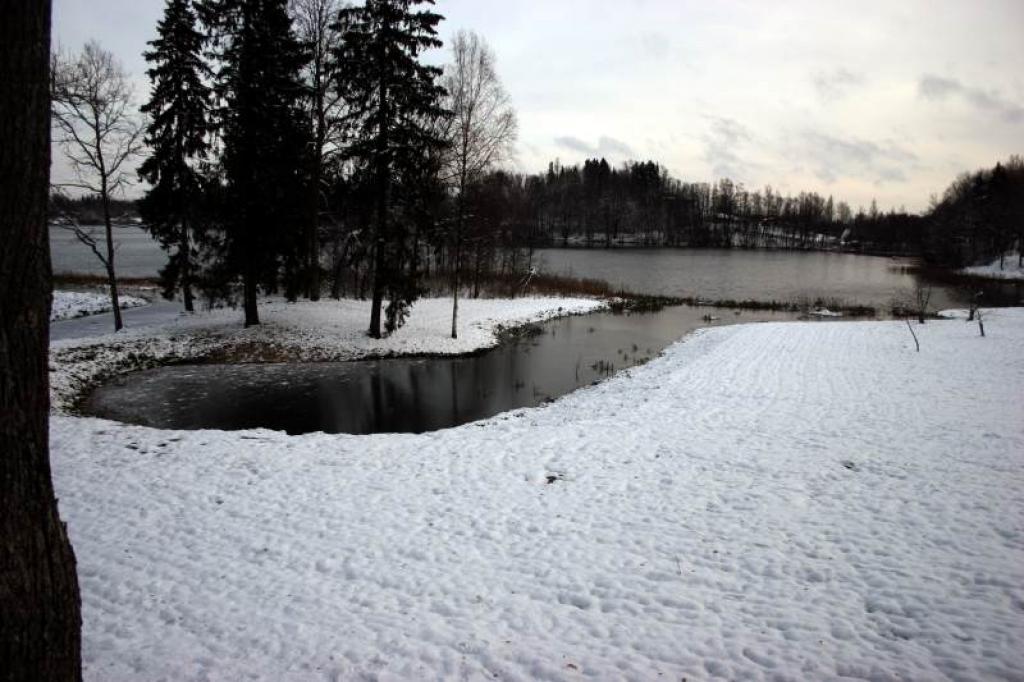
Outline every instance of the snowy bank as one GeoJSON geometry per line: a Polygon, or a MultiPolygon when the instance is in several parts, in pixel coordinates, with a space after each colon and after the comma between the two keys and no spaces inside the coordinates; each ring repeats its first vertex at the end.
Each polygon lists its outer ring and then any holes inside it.
{"type": "Polygon", "coordinates": [[[1015,252],[1009,252],[1003,260],[1003,267],[1000,269],[1000,259],[997,258],[988,264],[967,267],[960,270],[961,273],[969,275],[997,279],[1024,280],[1024,268],[1019,265],[1019,255],[1015,252]]]}
{"type": "MultiPolygon", "coordinates": [[[[51,321],[70,319],[90,315],[107,312],[112,310],[109,294],[103,293],[67,291],[54,290],[50,317],[51,321]]],[[[148,301],[138,297],[123,295],[118,297],[121,309],[147,305],[148,301]]]]}
{"type": "Polygon", "coordinates": [[[494,346],[502,329],[563,315],[587,313],[603,307],[604,303],[595,299],[534,297],[514,299],[471,299],[460,302],[459,339],[451,339],[451,298],[421,299],[414,304],[407,323],[387,339],[373,339],[366,334],[369,314],[369,302],[353,300],[290,303],[273,299],[260,304],[261,325],[243,328],[239,310],[225,309],[182,315],[169,324],[132,328],[104,336],[56,341],[50,344],[51,404],[58,413],[67,412],[84,392],[115,374],[163,364],[213,358],[237,362],[282,361],[327,361],[414,354],[463,354],[494,346]]]}
{"type": "Polygon", "coordinates": [[[959,319],[918,325],[919,354],[903,321],[790,323],[724,327],[698,332],[647,365],[542,407],[434,433],[362,436],[204,431],[174,432],[57,415],[50,420],[55,485],[77,554],[83,597],[85,679],[91,680],[180,679],[709,679],[1013,679],[1024,669],[1024,373],[1024,309],[986,312],[987,338],[959,319]]]}

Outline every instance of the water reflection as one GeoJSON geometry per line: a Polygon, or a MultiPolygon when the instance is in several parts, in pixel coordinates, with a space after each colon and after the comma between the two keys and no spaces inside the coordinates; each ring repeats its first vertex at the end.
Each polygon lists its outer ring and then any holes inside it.
{"type": "Polygon", "coordinates": [[[909,304],[919,283],[932,288],[931,306],[935,309],[965,306],[980,289],[982,305],[1019,305],[1024,297],[1024,287],[1019,282],[995,281],[959,281],[949,273],[939,270],[921,275],[908,269],[911,261],[905,259],[827,252],[720,249],[539,249],[534,256],[543,272],[604,280],[614,287],[636,292],[677,296],[698,296],[714,300],[800,301],[821,298],[873,306],[884,312],[894,301],[909,304]]]}

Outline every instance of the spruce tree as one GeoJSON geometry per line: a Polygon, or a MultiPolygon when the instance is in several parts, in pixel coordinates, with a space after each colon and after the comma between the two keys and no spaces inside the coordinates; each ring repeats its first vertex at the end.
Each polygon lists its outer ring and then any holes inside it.
{"type": "Polygon", "coordinates": [[[139,203],[140,211],[151,233],[171,255],[168,263],[160,272],[165,297],[171,298],[175,290],[180,288],[185,310],[192,312],[196,249],[203,232],[199,208],[202,197],[203,178],[197,167],[208,154],[210,91],[203,80],[211,74],[202,56],[203,36],[197,29],[196,15],[190,0],[167,0],[162,20],[158,24],[158,38],[148,43],[153,49],[143,54],[152,67],[147,71],[152,83],[151,98],[141,109],[149,118],[145,139],[152,153],[139,168],[139,175],[152,186],[139,203]]]}
{"type": "Polygon", "coordinates": [[[299,75],[307,57],[292,32],[286,0],[206,0],[200,7],[203,21],[211,27],[219,66],[215,91],[221,104],[217,119],[223,150],[221,161],[224,182],[223,253],[219,269],[228,275],[241,275],[246,326],[258,324],[257,292],[275,292],[283,266],[288,296],[293,298],[300,280],[303,196],[305,189],[309,132],[300,104],[304,89],[299,75]]]}
{"type": "Polygon", "coordinates": [[[381,335],[381,307],[386,293],[390,300],[387,311],[387,330],[392,331],[400,325],[417,294],[414,226],[407,211],[401,211],[395,196],[401,193],[401,183],[412,184],[436,155],[430,150],[444,145],[432,122],[445,113],[439,104],[445,91],[437,82],[442,70],[419,62],[422,51],[442,46],[435,30],[442,17],[433,11],[413,9],[420,4],[434,5],[432,0],[367,0],[363,6],[344,8],[339,15],[339,25],[345,33],[334,55],[338,63],[336,84],[350,106],[346,118],[355,132],[347,153],[370,168],[375,207],[374,211],[372,304],[369,334],[378,339],[381,335]]]}

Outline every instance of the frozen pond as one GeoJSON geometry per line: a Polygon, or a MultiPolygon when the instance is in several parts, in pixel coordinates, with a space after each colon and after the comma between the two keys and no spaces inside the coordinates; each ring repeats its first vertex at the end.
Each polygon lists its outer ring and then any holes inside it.
{"type": "MultiPolygon", "coordinates": [[[[164,428],[230,430],[263,427],[297,433],[321,431],[335,433],[422,432],[460,425],[521,407],[535,406],[656,356],[665,347],[698,327],[708,326],[708,308],[673,307],[657,313],[622,315],[604,313],[559,319],[538,326],[538,331],[477,355],[451,358],[403,358],[333,363],[256,364],[242,365],[211,364],[170,366],[124,375],[97,389],[84,404],[84,411],[91,415],[164,428]]],[[[781,313],[713,311],[724,319],[720,323],[792,319],[794,315],[781,313]]]]}

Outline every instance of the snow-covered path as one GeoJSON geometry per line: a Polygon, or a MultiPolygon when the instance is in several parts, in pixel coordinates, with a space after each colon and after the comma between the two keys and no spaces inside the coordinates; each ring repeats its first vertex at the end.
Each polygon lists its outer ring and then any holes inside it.
{"type": "Polygon", "coordinates": [[[647,679],[832,679],[1020,679],[1024,655],[1024,309],[989,312],[985,339],[961,320],[919,325],[920,354],[902,322],[761,324],[702,331],[647,365],[546,406],[427,435],[289,436],[273,432],[170,432],[56,415],[51,422],[56,486],[77,553],[84,600],[84,651],[87,679],[647,679]]]}
{"type": "MultiPolygon", "coordinates": [[[[114,326],[112,312],[106,312],[51,322],[50,329],[50,340],[53,341],[97,337],[112,334],[114,326]]],[[[136,307],[126,308],[122,311],[122,318],[126,329],[134,329],[145,326],[171,323],[182,315],[182,305],[178,302],[158,300],[149,304],[136,307]]]]}

